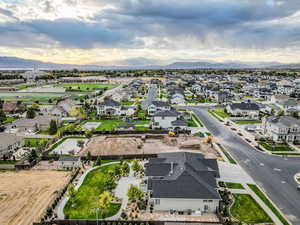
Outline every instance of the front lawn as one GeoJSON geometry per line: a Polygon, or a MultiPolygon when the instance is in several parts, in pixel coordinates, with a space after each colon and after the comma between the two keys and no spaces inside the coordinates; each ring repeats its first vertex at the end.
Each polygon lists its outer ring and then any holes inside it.
{"type": "Polygon", "coordinates": [[[119,125],[124,122],[120,120],[97,120],[97,122],[101,122],[101,125],[96,128],[96,131],[113,131],[117,129],[118,125],[119,125]]]}
{"type": "MultiPolygon", "coordinates": [[[[99,196],[105,191],[109,191],[113,190],[116,186],[116,184],[108,174],[109,170],[113,170],[120,164],[112,164],[93,170],[87,174],[85,178],[83,183],[76,194],[72,199],[68,201],[64,209],[65,216],[70,219],[96,219],[96,212],[92,209],[99,207],[99,196]]],[[[111,203],[106,213],[100,212],[99,218],[104,218],[109,217],[115,215],[119,211],[121,204],[117,203],[111,203]]]]}
{"type": "Polygon", "coordinates": [[[14,117],[8,117],[1,123],[0,124],[5,125],[13,122],[18,119],[14,117]]]}
{"type": "Polygon", "coordinates": [[[257,120],[242,120],[238,121],[235,121],[236,124],[244,125],[245,124],[259,124],[263,121],[257,120]]]}
{"type": "Polygon", "coordinates": [[[198,127],[194,120],[191,119],[187,121],[188,127],[198,127]]]}
{"type": "Polygon", "coordinates": [[[279,145],[275,146],[271,145],[266,142],[263,142],[261,141],[257,143],[265,149],[269,151],[294,151],[294,149],[290,148],[291,147],[285,145],[283,146],[277,146],[279,145]]]}
{"type": "Polygon", "coordinates": [[[223,122],[215,113],[214,111],[209,109],[208,112],[208,113],[216,119],[221,122],[223,122]]]}
{"type": "Polygon", "coordinates": [[[134,104],[134,102],[132,101],[123,101],[120,103],[124,106],[130,106],[134,104]]]}
{"type": "Polygon", "coordinates": [[[217,114],[218,116],[222,118],[227,118],[231,116],[229,114],[225,112],[223,108],[216,108],[218,109],[214,109],[213,112],[217,114]]]}
{"type": "Polygon", "coordinates": [[[265,223],[272,223],[272,220],[260,206],[250,195],[246,194],[233,194],[235,200],[230,210],[233,217],[244,223],[250,224],[265,223]]]}
{"type": "Polygon", "coordinates": [[[198,123],[198,126],[203,127],[203,125],[198,116],[194,113],[191,114],[194,121],[194,122],[198,123]]]}
{"type": "Polygon", "coordinates": [[[220,148],[221,150],[224,154],[228,160],[231,164],[238,164],[236,162],[232,157],[225,149],[221,144],[217,143],[217,144],[220,148]]]}
{"type": "Polygon", "coordinates": [[[279,210],[277,210],[267,197],[264,194],[256,185],[252,184],[248,184],[248,185],[263,202],[267,205],[278,218],[284,225],[289,225],[288,221],[283,217],[279,210]]]}
{"type": "Polygon", "coordinates": [[[225,184],[227,188],[232,189],[244,189],[243,185],[239,183],[235,183],[227,182],[225,184]]]}

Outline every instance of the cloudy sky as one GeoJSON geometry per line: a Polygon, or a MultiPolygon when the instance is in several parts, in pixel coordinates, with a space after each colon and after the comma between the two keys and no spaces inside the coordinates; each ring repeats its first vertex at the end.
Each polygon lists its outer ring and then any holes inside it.
{"type": "Polygon", "coordinates": [[[104,65],[115,64],[163,64],[176,61],[242,61],[246,62],[255,61],[275,61],[288,63],[300,62],[300,0],[0,0],[0,56],[12,56],[58,63],[91,64],[100,64],[104,65]]]}

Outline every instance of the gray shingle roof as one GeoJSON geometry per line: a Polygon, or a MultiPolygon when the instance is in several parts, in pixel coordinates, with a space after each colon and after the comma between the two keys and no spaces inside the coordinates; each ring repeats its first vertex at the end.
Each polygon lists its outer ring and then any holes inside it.
{"type": "Polygon", "coordinates": [[[267,117],[267,122],[281,126],[288,127],[292,127],[296,125],[296,126],[300,126],[300,120],[297,119],[293,117],[289,116],[281,116],[279,117],[277,116],[267,117]]]}
{"type": "Polygon", "coordinates": [[[220,197],[217,191],[216,177],[219,177],[218,166],[216,160],[212,159],[204,159],[203,155],[198,153],[178,152],[174,153],[168,153],[160,154],[157,159],[151,159],[147,165],[146,163],[146,176],[150,177],[148,181],[148,188],[151,188],[153,198],[175,198],[198,199],[219,199],[220,197]]]}
{"type": "Polygon", "coordinates": [[[176,117],[181,113],[176,112],[178,111],[172,110],[173,111],[169,110],[165,110],[167,111],[160,111],[154,114],[156,115],[153,116],[160,117],[176,117]]]}
{"type": "Polygon", "coordinates": [[[237,109],[246,110],[259,110],[259,106],[257,104],[253,103],[246,103],[242,102],[244,103],[234,103],[230,104],[231,109],[233,110],[237,109]]]}

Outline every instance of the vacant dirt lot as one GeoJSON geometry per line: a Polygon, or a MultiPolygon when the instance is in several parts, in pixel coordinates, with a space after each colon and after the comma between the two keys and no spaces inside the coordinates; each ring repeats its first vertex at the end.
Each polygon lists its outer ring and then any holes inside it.
{"type": "Polygon", "coordinates": [[[89,152],[93,155],[113,155],[136,154],[155,154],[169,152],[186,151],[190,151],[202,153],[208,158],[216,158],[221,157],[216,150],[212,148],[210,144],[204,143],[204,140],[198,137],[190,137],[186,136],[174,137],[170,138],[168,135],[154,136],[156,137],[147,136],[147,138],[137,135],[135,136],[100,136],[92,138],[87,145],[79,154],[80,156],[87,155],[87,152],[89,152]]]}
{"type": "Polygon", "coordinates": [[[4,172],[0,172],[0,225],[32,225],[33,222],[38,220],[52,200],[56,193],[55,192],[61,189],[66,183],[68,179],[68,173],[59,171],[39,171],[34,171],[4,172]]]}

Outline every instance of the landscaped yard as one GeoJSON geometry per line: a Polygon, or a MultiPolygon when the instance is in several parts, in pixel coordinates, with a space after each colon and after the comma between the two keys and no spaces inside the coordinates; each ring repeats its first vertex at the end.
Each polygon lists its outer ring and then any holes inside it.
{"type": "Polygon", "coordinates": [[[287,221],[278,210],[274,206],[270,201],[264,194],[256,185],[252,184],[248,184],[248,185],[265,204],[269,207],[272,211],[284,225],[289,225],[289,223],[287,221]]]}
{"type": "Polygon", "coordinates": [[[121,104],[125,106],[130,106],[134,104],[134,101],[122,101],[121,104]]]}
{"type": "Polygon", "coordinates": [[[102,89],[107,88],[107,90],[113,89],[114,88],[118,86],[119,85],[111,84],[106,84],[88,83],[63,83],[65,84],[60,84],[55,87],[62,87],[66,88],[67,91],[84,92],[89,92],[97,90],[101,90],[102,89]]]}
{"type": "MultiPolygon", "coordinates": [[[[96,219],[96,212],[92,208],[99,208],[99,196],[105,191],[110,191],[116,187],[116,184],[111,178],[108,174],[108,170],[112,170],[119,164],[110,165],[95,169],[88,173],[83,183],[80,187],[74,198],[71,201],[69,200],[64,209],[64,213],[70,219],[96,219]],[[70,203],[73,202],[73,204],[70,203]]],[[[99,218],[104,218],[109,217],[115,215],[119,211],[121,204],[117,203],[111,203],[109,208],[106,213],[100,212],[99,218]]]]}
{"type": "Polygon", "coordinates": [[[286,145],[278,145],[274,146],[267,143],[268,142],[263,142],[261,141],[259,142],[258,142],[260,146],[261,146],[265,149],[269,151],[293,151],[295,150],[286,145]]]}
{"type": "Polygon", "coordinates": [[[69,136],[65,137],[61,139],[50,147],[47,151],[49,153],[50,153],[60,145],[67,139],[85,139],[85,137],[79,136],[69,136]]]}
{"type": "Polygon", "coordinates": [[[227,188],[232,189],[244,189],[243,185],[239,183],[235,183],[227,182],[225,184],[227,188]]]}
{"type": "Polygon", "coordinates": [[[246,194],[233,194],[235,200],[233,205],[231,208],[231,213],[233,217],[241,221],[242,222],[249,224],[266,223],[272,223],[271,219],[266,213],[259,205],[250,195],[246,194]]]}
{"type": "Polygon", "coordinates": [[[34,147],[32,148],[41,147],[45,147],[47,144],[49,140],[50,139],[42,138],[25,138],[24,140],[26,148],[27,147],[34,147]]]}
{"type": "Polygon", "coordinates": [[[194,120],[191,119],[187,121],[188,127],[198,127],[194,120]]]}
{"type": "Polygon", "coordinates": [[[126,122],[121,120],[93,120],[87,122],[100,122],[101,124],[96,129],[96,131],[113,131],[117,129],[119,125],[123,124],[127,124],[134,125],[136,130],[140,131],[149,130],[150,121],[148,120],[138,120],[126,122]]]}
{"type": "Polygon", "coordinates": [[[223,118],[231,117],[230,116],[229,114],[225,112],[223,108],[218,108],[213,110],[211,110],[215,113],[220,117],[223,118]]]}
{"type": "Polygon", "coordinates": [[[240,121],[235,121],[236,124],[242,124],[240,125],[247,124],[259,124],[263,121],[257,120],[238,120],[240,121]]]}

